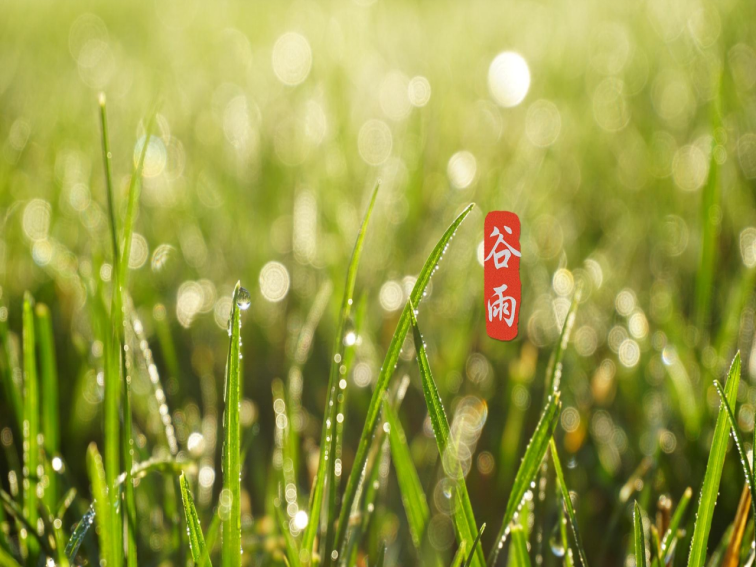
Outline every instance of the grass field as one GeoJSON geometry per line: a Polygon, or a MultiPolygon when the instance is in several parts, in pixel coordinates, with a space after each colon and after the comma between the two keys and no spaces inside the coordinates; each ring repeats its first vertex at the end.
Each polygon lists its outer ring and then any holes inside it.
{"type": "Polygon", "coordinates": [[[746,1],[675,0],[600,2],[370,0],[200,3],[156,0],[121,3],[4,0],[0,10],[0,566],[98,565],[108,567],[211,565],[368,566],[727,566],[754,564],[756,346],[756,12],[746,1]],[[486,337],[483,289],[483,219],[489,210],[514,210],[522,221],[522,299],[518,339],[504,344],[486,337]]]}

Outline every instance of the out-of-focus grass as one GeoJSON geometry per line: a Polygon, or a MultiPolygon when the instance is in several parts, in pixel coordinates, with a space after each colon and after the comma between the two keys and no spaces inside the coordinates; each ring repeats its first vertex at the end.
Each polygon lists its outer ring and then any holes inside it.
{"type": "MultiPolygon", "coordinates": [[[[299,337],[321,286],[336,281],[335,298],[375,181],[382,182],[355,287],[362,309],[344,379],[349,389],[333,482],[351,473],[373,386],[422,262],[443,228],[471,201],[478,204],[451,244],[422,304],[422,325],[433,331],[425,348],[453,428],[465,429],[462,465],[476,521],[499,526],[526,443],[552,384],[543,380],[578,285],[583,291],[561,367],[561,412],[555,435],[586,553],[593,564],[621,564],[632,554],[633,492],[650,519],[659,494],[685,501],[682,487],[703,485],[719,403],[713,380],[723,380],[736,349],[742,352],[743,376],[732,411],[747,452],[753,448],[756,221],[753,188],[756,171],[754,19],[748,3],[696,1],[538,3],[353,1],[209,4],[155,0],[127,4],[4,2],[0,32],[0,481],[10,501],[29,505],[28,517],[47,525],[70,486],[79,491],[60,526],[67,535],[87,512],[103,466],[109,499],[133,437],[134,462],[162,459],[196,463],[192,495],[215,560],[222,478],[225,340],[235,281],[249,286],[239,413],[242,454],[239,505],[242,563],[282,562],[310,523],[308,501],[321,441],[340,306],[330,300],[306,347],[311,355],[284,385],[285,413],[275,410],[271,385],[293,367],[299,337]],[[483,215],[490,209],[514,210],[522,219],[523,285],[519,340],[505,345],[485,338],[480,253],[483,215]],[[24,415],[34,411],[30,356],[36,357],[40,379],[41,439],[26,430],[34,468],[23,475],[24,415]],[[524,83],[491,63],[504,51],[518,52],[527,64],[530,80],[522,101],[500,85],[524,83]],[[129,395],[113,381],[121,347],[111,343],[114,318],[129,349],[132,428],[122,412],[129,395]],[[97,102],[100,91],[107,95],[114,223],[108,208],[97,102]],[[36,347],[24,341],[24,291],[49,307],[50,335],[39,320],[36,347]],[[123,317],[110,318],[115,278],[128,278],[123,317]],[[275,432],[284,418],[294,445],[276,460],[275,432]],[[54,358],[57,367],[59,427],[54,429],[53,375],[45,364],[54,358]],[[128,189],[141,153],[145,159],[140,193],[128,189]],[[155,135],[143,149],[156,98],[155,135]],[[653,464],[645,475],[632,476],[644,458],[653,464]],[[87,446],[94,440],[106,461],[90,451],[88,476],[87,446]],[[126,218],[135,234],[117,240],[126,218]],[[54,488],[35,498],[45,478],[54,488]],[[293,542],[276,537],[287,526],[293,542]]],[[[378,442],[361,450],[368,467],[347,556],[371,564],[385,546],[386,565],[418,562],[388,451],[378,442]]],[[[409,339],[387,373],[411,378],[399,416],[429,509],[425,545],[450,563],[457,550],[445,484],[409,339]]],[[[134,538],[141,564],[183,563],[192,555],[182,533],[175,470],[134,479],[134,538]]],[[[704,559],[722,542],[724,556],[743,480],[737,457],[725,458],[704,559]]],[[[554,566],[564,561],[549,541],[562,512],[548,490],[534,489],[531,560],[554,566]]],[[[678,566],[686,562],[694,520],[674,517],[686,531],[660,531],[678,566]]],[[[24,525],[9,512],[0,516],[0,545],[15,545],[24,525]]],[[[93,530],[80,541],[79,557],[99,557],[93,530]]],[[[338,525],[309,527],[324,536],[338,525]]],[[[487,549],[496,535],[489,531],[482,538],[487,549]]]]}

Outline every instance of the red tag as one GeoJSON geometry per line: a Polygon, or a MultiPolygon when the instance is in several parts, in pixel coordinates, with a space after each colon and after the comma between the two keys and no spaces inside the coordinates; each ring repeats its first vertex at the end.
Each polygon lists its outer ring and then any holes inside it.
{"type": "Polygon", "coordinates": [[[520,267],[520,235],[521,229],[519,217],[514,213],[506,211],[490,211],[486,217],[484,228],[484,293],[486,326],[487,334],[493,339],[508,341],[517,337],[521,294],[520,267]]]}

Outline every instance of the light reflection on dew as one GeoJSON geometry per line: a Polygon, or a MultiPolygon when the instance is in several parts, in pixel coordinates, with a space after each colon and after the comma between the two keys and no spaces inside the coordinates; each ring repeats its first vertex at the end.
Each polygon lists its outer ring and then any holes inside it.
{"type": "Polygon", "coordinates": [[[524,58],[519,53],[509,51],[498,54],[489,67],[488,80],[489,90],[494,100],[501,106],[507,108],[517,106],[523,101],[529,90],[531,78],[529,68],[524,58]]]}
{"type": "Polygon", "coordinates": [[[392,280],[387,282],[382,285],[379,294],[379,301],[381,306],[385,311],[392,312],[401,308],[404,302],[404,291],[400,283],[392,280]]]}
{"type": "Polygon", "coordinates": [[[129,269],[139,269],[145,264],[149,254],[149,247],[145,237],[137,233],[133,233],[132,236],[131,248],[129,258],[129,269]]]}
{"type": "MultiPolygon", "coordinates": [[[[163,173],[167,163],[167,151],[162,139],[154,135],[151,135],[144,161],[142,172],[143,176],[149,178],[156,177],[163,173]]],[[[145,142],[145,136],[143,135],[138,140],[135,145],[133,155],[133,162],[135,167],[138,165],[145,142]]]]}

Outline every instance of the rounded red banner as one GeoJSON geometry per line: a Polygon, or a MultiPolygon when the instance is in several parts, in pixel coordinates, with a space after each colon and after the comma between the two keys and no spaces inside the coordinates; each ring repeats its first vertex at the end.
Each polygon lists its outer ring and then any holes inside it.
{"type": "Polygon", "coordinates": [[[521,294],[520,267],[520,239],[521,227],[519,218],[515,213],[506,211],[490,211],[486,217],[484,228],[484,297],[487,334],[493,339],[508,341],[517,337],[521,294]]]}

